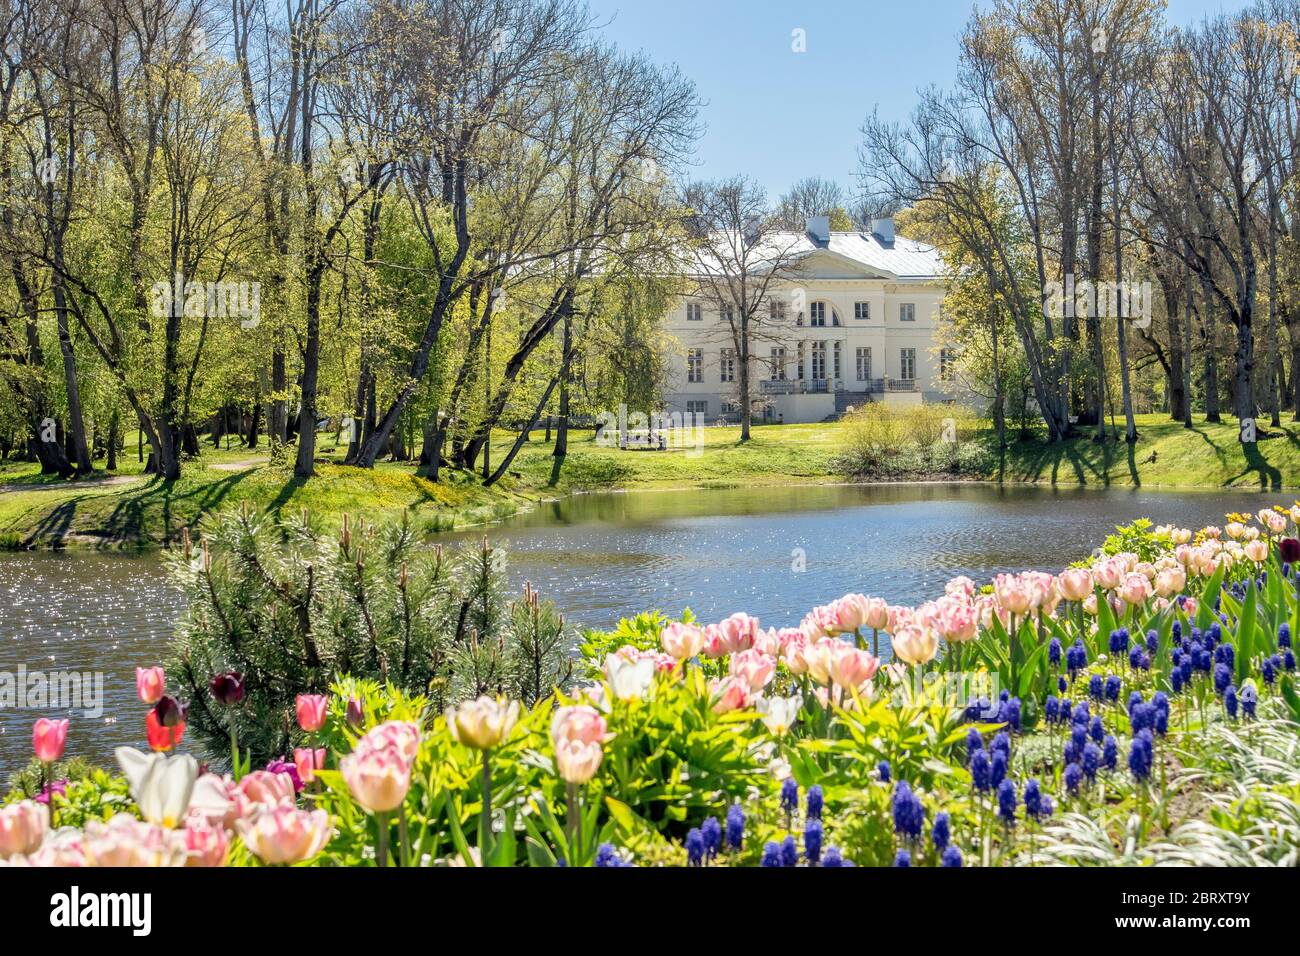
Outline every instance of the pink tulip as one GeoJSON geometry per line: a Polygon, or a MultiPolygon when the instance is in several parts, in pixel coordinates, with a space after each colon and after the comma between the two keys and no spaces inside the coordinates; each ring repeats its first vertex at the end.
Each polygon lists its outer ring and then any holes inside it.
{"type": "Polygon", "coordinates": [[[1152,588],[1151,583],[1146,576],[1140,573],[1134,572],[1126,576],[1118,591],[1120,598],[1128,604],[1133,605],[1143,604],[1152,594],[1152,588]]]}
{"type": "Polygon", "coordinates": [[[751,648],[760,629],[758,619],[741,612],[736,612],[718,624],[718,628],[726,653],[733,653],[751,648]]]}
{"type": "Polygon", "coordinates": [[[996,577],[994,583],[994,593],[1000,605],[1010,613],[1018,616],[1026,614],[1034,604],[1032,589],[1024,579],[1018,576],[1003,574],[996,577]]]}
{"type": "Polygon", "coordinates": [[[585,705],[570,705],[557,708],[551,721],[551,736],[555,743],[574,740],[584,743],[602,743],[609,738],[605,718],[595,708],[585,705]]]}
{"type": "Polygon", "coordinates": [[[165,693],[165,676],[163,667],[156,666],[147,668],[136,667],[136,682],[139,699],[144,703],[151,706],[157,703],[165,693]]]}
{"type": "Polygon", "coordinates": [[[874,676],[879,666],[879,660],[868,652],[843,644],[835,653],[830,666],[830,677],[835,684],[846,689],[856,689],[874,676]]]}
{"type": "Polygon", "coordinates": [[[1081,601],[1093,592],[1093,581],[1091,572],[1083,568],[1071,568],[1063,572],[1058,578],[1058,587],[1063,597],[1070,601],[1081,601]]]}
{"type": "Polygon", "coordinates": [[[388,721],[373,728],[357,742],[355,750],[392,748],[408,763],[414,764],[420,745],[420,730],[415,723],[407,721],[388,721]]]}
{"type": "Polygon", "coordinates": [[[354,752],[342,758],[338,767],[355,800],[373,813],[387,813],[402,805],[409,790],[411,781],[411,765],[394,746],[376,748],[359,746],[354,752]]]}
{"type": "Polygon", "coordinates": [[[306,811],[297,809],[289,804],[281,804],[260,813],[251,820],[238,820],[237,828],[248,849],[262,861],[269,864],[284,864],[300,862],[315,856],[322,850],[333,834],[329,816],[325,810],[306,811]]]}
{"type": "Polygon", "coordinates": [[[256,770],[243,776],[234,788],[234,798],[239,809],[239,815],[244,818],[265,808],[285,804],[293,805],[295,801],[295,787],[291,774],[256,770]]]}
{"type": "Polygon", "coordinates": [[[314,733],[320,730],[325,724],[328,699],[325,695],[304,695],[297,695],[296,702],[297,719],[301,729],[308,733],[314,733]]]}
{"type": "Polygon", "coordinates": [[[41,718],[35,722],[33,732],[33,748],[38,759],[44,763],[52,763],[60,759],[63,754],[69,723],[68,719],[56,720],[41,718]]]}
{"type": "Polygon", "coordinates": [[[303,783],[310,783],[314,778],[315,771],[324,768],[326,755],[326,748],[295,748],[294,753],[294,764],[303,783]]]}
{"type": "Polygon", "coordinates": [[[759,692],[775,677],[776,667],[776,659],[755,649],[733,653],[730,662],[730,673],[744,682],[751,692],[759,692]]]}
{"type": "Polygon", "coordinates": [[[749,700],[749,694],[744,682],[732,677],[727,677],[720,680],[716,680],[711,683],[711,696],[713,700],[713,712],[723,714],[745,707],[749,700]]]}
{"type": "Polygon", "coordinates": [[[660,636],[662,645],[665,651],[678,661],[687,660],[699,654],[705,645],[705,636],[703,631],[695,626],[678,622],[672,622],[663,628],[660,636]]]}
{"type": "Polygon", "coordinates": [[[49,826],[49,811],[47,807],[32,800],[23,800],[0,808],[0,859],[16,855],[28,855],[34,852],[41,846],[49,826]]]}
{"type": "Polygon", "coordinates": [[[182,832],[187,856],[186,867],[220,867],[225,865],[227,859],[230,839],[226,829],[219,825],[214,825],[201,814],[192,814],[185,820],[185,826],[182,832]]]}
{"type": "Polygon", "coordinates": [[[86,866],[99,867],[168,867],[183,866],[187,860],[184,838],[180,832],[137,820],[128,814],[120,813],[105,823],[92,820],[84,828],[82,844],[86,866]]]}
{"type": "Polygon", "coordinates": [[[1261,563],[1267,560],[1269,551],[1267,543],[1263,540],[1257,539],[1248,542],[1244,547],[1245,555],[1252,561],[1256,563],[1261,563]]]}
{"type": "Polygon", "coordinates": [[[937,638],[932,630],[914,625],[908,625],[893,633],[892,645],[895,656],[901,661],[912,666],[923,664],[934,658],[938,647],[937,638]]]}
{"type": "Polygon", "coordinates": [[[977,590],[975,584],[969,577],[963,576],[959,576],[950,580],[945,586],[945,593],[950,596],[957,597],[963,597],[969,600],[973,599],[977,590]]]}
{"type": "Polygon", "coordinates": [[[579,785],[588,783],[599,768],[603,758],[603,748],[597,743],[585,743],[580,740],[573,739],[555,742],[555,762],[558,775],[568,783],[579,785]]]}
{"type": "Polygon", "coordinates": [[[1157,575],[1155,583],[1155,590],[1161,596],[1167,598],[1181,592],[1186,585],[1187,576],[1185,570],[1181,567],[1171,567],[1160,571],[1157,575]]]}

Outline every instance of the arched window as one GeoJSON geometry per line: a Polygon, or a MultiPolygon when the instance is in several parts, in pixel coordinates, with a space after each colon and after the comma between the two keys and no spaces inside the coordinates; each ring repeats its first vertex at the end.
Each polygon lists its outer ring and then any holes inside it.
{"type": "Polygon", "coordinates": [[[825,301],[814,301],[809,307],[809,324],[813,327],[840,326],[841,322],[837,311],[825,301]]]}

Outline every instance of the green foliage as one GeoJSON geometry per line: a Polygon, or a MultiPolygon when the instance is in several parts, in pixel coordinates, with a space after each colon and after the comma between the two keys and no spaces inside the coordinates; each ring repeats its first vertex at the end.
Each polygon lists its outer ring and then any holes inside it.
{"type": "Polygon", "coordinates": [[[1137,554],[1141,561],[1153,562],[1172,549],[1173,543],[1168,532],[1155,530],[1154,524],[1150,519],[1140,518],[1129,524],[1116,527],[1116,531],[1106,538],[1101,547],[1102,552],[1108,556],[1124,552],[1137,554]]]}

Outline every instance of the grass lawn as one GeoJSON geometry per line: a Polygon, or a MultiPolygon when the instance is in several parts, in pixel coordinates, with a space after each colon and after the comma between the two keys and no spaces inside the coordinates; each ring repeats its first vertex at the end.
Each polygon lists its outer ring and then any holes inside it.
{"type": "MultiPolygon", "coordinates": [[[[204,442],[201,460],[185,462],[182,479],[168,484],[144,475],[134,452],[121,457],[118,472],[72,483],[41,475],[34,463],[0,462],[0,547],[69,546],[112,547],[164,544],[211,512],[245,502],[268,513],[293,514],[304,508],[328,524],[336,524],[345,512],[370,520],[395,519],[407,511],[419,529],[430,532],[489,522],[549,497],[587,490],[650,487],[715,487],[843,481],[849,478],[835,466],[843,443],[840,424],[756,426],[750,443],[739,444],[739,428],[706,428],[703,450],[627,451],[596,444],[590,431],[571,433],[569,453],[558,473],[544,430],[536,430],[499,484],[485,490],[476,475],[446,471],[438,484],[417,476],[412,465],[385,463],[370,471],[341,466],[342,452],[328,435],[320,435],[318,477],[307,481],[293,478],[289,466],[271,466],[266,449],[214,448],[204,442]]],[[[1139,418],[1140,441],[1134,446],[1082,437],[1056,446],[1035,440],[1012,444],[999,465],[991,431],[977,438],[990,449],[985,470],[962,478],[1067,484],[1279,490],[1300,488],[1300,426],[1288,422],[1250,447],[1238,444],[1236,421],[1187,429],[1154,414],[1139,418]]],[[[500,431],[492,444],[496,462],[514,436],[500,431]]]]}
{"type": "MultiPolygon", "coordinates": [[[[1001,475],[1003,481],[1158,487],[1188,487],[1270,491],[1300,488],[1300,425],[1284,419],[1280,429],[1267,429],[1260,419],[1259,441],[1254,445],[1240,444],[1236,419],[1228,418],[1221,424],[1208,424],[1198,419],[1190,430],[1162,415],[1138,416],[1139,441],[1134,445],[1111,441],[1100,443],[1085,437],[1056,445],[1036,441],[1015,443],[1008,449],[1001,475]]],[[[998,478],[996,466],[986,477],[998,478]]]]}

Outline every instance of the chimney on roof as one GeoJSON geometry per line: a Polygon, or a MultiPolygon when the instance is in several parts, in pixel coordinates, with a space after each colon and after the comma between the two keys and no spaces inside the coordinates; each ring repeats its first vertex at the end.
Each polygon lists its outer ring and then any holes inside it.
{"type": "Polygon", "coordinates": [[[894,222],[893,218],[880,218],[871,220],[871,233],[884,245],[893,245],[895,238],[894,222]]]}
{"type": "Polygon", "coordinates": [[[809,217],[806,221],[806,230],[811,237],[816,241],[820,243],[828,243],[830,238],[830,218],[827,216],[818,216],[816,217],[809,217]]]}

